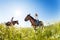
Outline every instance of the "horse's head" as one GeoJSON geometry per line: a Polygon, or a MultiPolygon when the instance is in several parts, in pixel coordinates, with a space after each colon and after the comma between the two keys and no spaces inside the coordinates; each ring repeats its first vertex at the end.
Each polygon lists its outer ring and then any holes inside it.
{"type": "Polygon", "coordinates": [[[14,22],[17,24],[19,24],[18,20],[14,22]]]}
{"type": "Polygon", "coordinates": [[[25,18],[24,20],[27,21],[30,19],[30,14],[28,14],[25,18]]]}

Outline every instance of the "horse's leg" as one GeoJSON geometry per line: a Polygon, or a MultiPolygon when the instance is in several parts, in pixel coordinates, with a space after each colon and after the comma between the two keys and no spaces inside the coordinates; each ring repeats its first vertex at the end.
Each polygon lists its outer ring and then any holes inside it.
{"type": "Polygon", "coordinates": [[[36,33],[36,26],[34,26],[34,29],[36,33]]]}
{"type": "Polygon", "coordinates": [[[42,29],[44,29],[44,23],[42,21],[42,29]]]}

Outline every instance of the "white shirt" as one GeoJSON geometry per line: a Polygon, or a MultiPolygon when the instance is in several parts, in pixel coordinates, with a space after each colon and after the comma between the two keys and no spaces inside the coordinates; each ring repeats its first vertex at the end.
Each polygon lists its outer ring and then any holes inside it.
{"type": "Polygon", "coordinates": [[[38,16],[35,16],[35,19],[38,20],[38,16]]]}

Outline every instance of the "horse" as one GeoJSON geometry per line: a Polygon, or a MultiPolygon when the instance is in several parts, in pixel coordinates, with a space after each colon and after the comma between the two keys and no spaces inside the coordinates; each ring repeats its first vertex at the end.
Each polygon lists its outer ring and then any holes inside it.
{"type": "Polygon", "coordinates": [[[39,21],[38,26],[36,22],[38,20],[34,19],[32,16],[31,17],[29,13],[25,18],[24,20],[27,21],[29,20],[31,23],[31,24],[36,31],[37,26],[40,27],[44,28],[43,27],[44,25],[42,21],[39,21]]]}
{"type": "Polygon", "coordinates": [[[11,25],[19,24],[18,21],[11,21],[13,22],[9,22],[5,23],[7,27],[8,26],[13,26],[11,25]]]}

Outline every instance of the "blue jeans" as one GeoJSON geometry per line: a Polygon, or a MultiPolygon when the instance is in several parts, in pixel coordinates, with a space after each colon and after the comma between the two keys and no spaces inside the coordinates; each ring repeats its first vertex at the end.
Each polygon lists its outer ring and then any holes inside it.
{"type": "Polygon", "coordinates": [[[36,25],[39,25],[39,20],[36,20],[36,25]]]}

